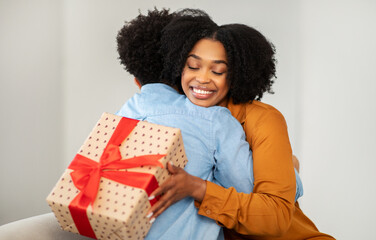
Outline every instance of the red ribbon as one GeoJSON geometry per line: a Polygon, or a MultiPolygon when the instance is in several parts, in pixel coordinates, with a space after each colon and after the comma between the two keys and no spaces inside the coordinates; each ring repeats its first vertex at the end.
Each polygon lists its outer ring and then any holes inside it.
{"type": "MultiPolygon", "coordinates": [[[[76,155],[69,167],[72,170],[71,175],[73,183],[80,192],[69,205],[70,212],[77,228],[80,234],[97,239],[91,226],[87,215],[86,210],[89,205],[93,205],[97,195],[101,176],[123,184],[139,188],[144,189],[149,196],[159,185],[154,175],[146,173],[119,171],[121,169],[126,169],[148,165],[153,166],[159,166],[163,168],[163,164],[157,161],[166,155],[147,155],[126,159],[122,159],[119,146],[132,131],[136,126],[139,121],[127,118],[122,118],[107,145],[101,157],[99,162],[94,161],[79,154],[76,155]]],[[[154,199],[149,202],[153,205],[158,200],[154,199]]]]}

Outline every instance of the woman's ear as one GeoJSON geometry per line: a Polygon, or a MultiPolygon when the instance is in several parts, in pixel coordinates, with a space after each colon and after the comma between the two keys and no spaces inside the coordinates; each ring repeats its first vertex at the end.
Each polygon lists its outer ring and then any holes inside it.
{"type": "Polygon", "coordinates": [[[134,80],[135,84],[137,85],[139,89],[141,89],[141,85],[139,80],[135,77],[134,80]]]}

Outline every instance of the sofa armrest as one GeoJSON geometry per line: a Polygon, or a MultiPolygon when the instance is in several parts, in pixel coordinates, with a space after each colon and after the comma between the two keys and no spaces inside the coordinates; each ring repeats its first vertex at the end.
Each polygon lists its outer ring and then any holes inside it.
{"type": "Polygon", "coordinates": [[[0,226],[0,240],[23,240],[27,239],[34,240],[32,239],[39,240],[88,240],[92,238],[90,238],[62,230],[55,217],[53,213],[49,213],[28,218],[13,222],[0,226]]]}

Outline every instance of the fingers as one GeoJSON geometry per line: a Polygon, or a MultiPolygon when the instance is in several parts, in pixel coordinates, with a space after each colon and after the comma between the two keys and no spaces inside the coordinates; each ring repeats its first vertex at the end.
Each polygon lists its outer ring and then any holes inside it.
{"type": "Polygon", "coordinates": [[[174,180],[170,177],[168,179],[155,190],[150,194],[149,200],[153,199],[156,196],[162,195],[162,194],[167,192],[174,184],[174,180]]]}
{"type": "Polygon", "coordinates": [[[179,171],[179,167],[174,166],[172,161],[170,161],[169,163],[168,161],[167,167],[168,171],[172,174],[177,174],[179,171]]]}
{"type": "Polygon", "coordinates": [[[294,167],[299,173],[300,163],[296,156],[294,154],[292,157],[294,167]]]}
{"type": "Polygon", "coordinates": [[[170,201],[166,202],[164,202],[166,203],[157,210],[155,212],[153,215],[153,218],[156,218],[161,214],[169,207],[172,205],[172,202],[170,201]]]}
{"type": "Polygon", "coordinates": [[[155,198],[155,196],[157,196],[161,195],[164,191],[164,190],[163,186],[161,186],[159,187],[150,194],[149,200],[151,200],[155,198]]]}
{"type": "Polygon", "coordinates": [[[180,182],[184,182],[179,178],[186,175],[185,171],[181,168],[174,166],[170,160],[167,165],[167,169],[172,175],[162,184],[155,190],[150,194],[149,200],[153,199],[156,196],[162,195],[158,202],[153,205],[147,213],[147,217],[149,218],[151,223],[171,205],[182,198],[182,197],[179,198],[176,193],[179,188],[176,183],[180,181],[180,182]],[[179,176],[180,174],[180,177],[176,177],[179,176]]]}
{"type": "Polygon", "coordinates": [[[175,202],[173,198],[174,193],[172,192],[174,191],[169,191],[160,198],[150,209],[147,214],[147,216],[150,220],[151,224],[154,220],[153,219],[157,218],[159,215],[175,202]]]}
{"type": "MultiPolygon", "coordinates": [[[[159,187],[150,194],[150,198],[149,200],[153,199],[156,196],[158,196],[168,191],[174,184],[174,179],[171,177],[168,179],[159,187]]],[[[180,170],[180,168],[174,166],[172,162],[170,161],[167,165],[167,167],[170,173],[175,174],[177,174],[180,170]]]]}

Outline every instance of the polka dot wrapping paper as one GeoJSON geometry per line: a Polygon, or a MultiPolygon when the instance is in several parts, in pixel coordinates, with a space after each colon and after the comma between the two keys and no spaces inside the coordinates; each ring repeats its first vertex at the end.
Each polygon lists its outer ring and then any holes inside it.
{"type": "Polygon", "coordinates": [[[169,176],[166,166],[167,162],[172,161],[175,166],[184,167],[187,163],[181,134],[179,129],[159,125],[125,118],[108,113],[104,113],[80,149],[69,167],[65,171],[47,198],[47,201],[63,230],[72,232],[98,239],[143,239],[146,235],[151,226],[146,214],[153,202],[148,200],[148,196],[156,187],[164,182],[169,176]]]}

